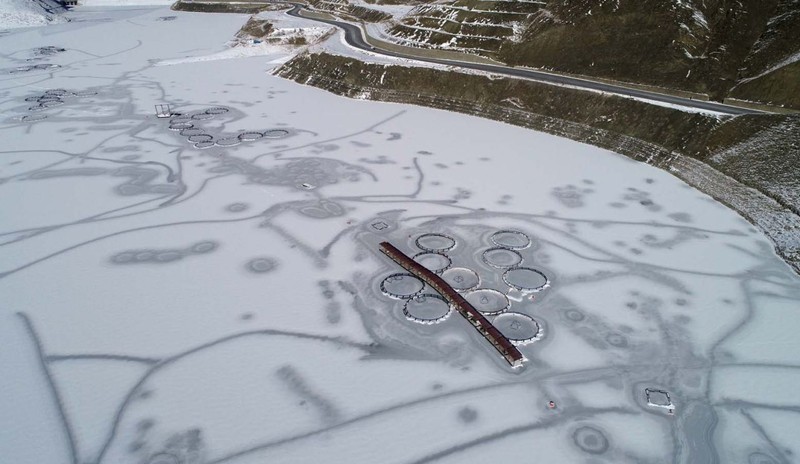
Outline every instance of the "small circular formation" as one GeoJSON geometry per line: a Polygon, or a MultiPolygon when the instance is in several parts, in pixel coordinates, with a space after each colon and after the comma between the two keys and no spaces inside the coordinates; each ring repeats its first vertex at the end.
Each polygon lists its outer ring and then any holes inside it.
{"type": "Polygon", "coordinates": [[[506,312],[495,317],[492,323],[514,345],[523,345],[537,340],[540,334],[540,326],[534,319],[525,314],[514,312],[506,312]]]}
{"type": "Polygon", "coordinates": [[[57,106],[64,104],[64,101],[60,99],[49,99],[40,102],[40,106],[44,107],[45,108],[49,108],[57,106]]]}
{"type": "Polygon", "coordinates": [[[576,309],[569,309],[564,312],[564,316],[571,321],[575,322],[579,322],[584,320],[586,316],[585,315],[585,314],[580,311],[576,309]]]}
{"type": "Polygon", "coordinates": [[[403,309],[403,313],[408,320],[423,324],[434,324],[444,321],[451,313],[452,309],[445,299],[438,295],[434,294],[421,294],[407,299],[403,309]]]}
{"type": "Polygon", "coordinates": [[[194,127],[192,123],[186,122],[171,122],[168,128],[170,130],[176,131],[180,131],[193,128],[194,127]]]}
{"type": "Polygon", "coordinates": [[[202,141],[204,142],[199,142],[194,144],[194,147],[198,149],[205,149],[210,148],[216,145],[215,142],[211,141],[202,141]]]}
{"type": "Polygon", "coordinates": [[[111,257],[111,261],[118,264],[124,264],[132,262],[135,258],[135,253],[131,252],[122,252],[116,254],[111,257]]]}
{"type": "Polygon", "coordinates": [[[603,454],[609,449],[609,442],[601,430],[591,426],[583,426],[578,428],[573,432],[572,437],[575,444],[583,451],[592,454],[603,454]]]}
{"type": "Polygon", "coordinates": [[[276,260],[272,258],[268,257],[260,257],[258,258],[254,258],[247,262],[246,267],[249,271],[256,273],[266,273],[271,271],[275,269],[278,264],[276,260]]]}
{"type": "Polygon", "coordinates": [[[203,112],[205,113],[197,113],[192,115],[191,118],[194,120],[208,120],[213,118],[215,116],[212,114],[207,113],[203,112]]]}
{"type": "Polygon", "coordinates": [[[519,231],[513,230],[500,230],[491,235],[490,239],[496,246],[513,250],[519,250],[527,248],[531,245],[532,241],[527,235],[519,231]]]}
{"type": "Polygon", "coordinates": [[[264,132],[263,135],[266,138],[282,138],[287,136],[291,133],[287,130],[281,129],[272,129],[264,132]]]}
{"type": "Polygon", "coordinates": [[[98,94],[98,92],[94,91],[75,91],[77,92],[73,92],[73,95],[77,97],[85,97],[94,96],[98,94]]]}
{"type": "Polygon", "coordinates": [[[206,110],[205,111],[206,114],[214,115],[223,114],[229,112],[229,109],[224,107],[213,107],[206,110]]]}
{"type": "Polygon", "coordinates": [[[170,262],[178,260],[183,258],[183,254],[177,251],[171,250],[160,252],[154,256],[155,261],[160,262],[170,262]]]}
{"type": "Polygon", "coordinates": [[[47,115],[41,114],[37,115],[25,115],[21,117],[21,121],[24,122],[34,122],[41,121],[47,118],[47,115]]]}
{"type": "Polygon", "coordinates": [[[501,269],[519,266],[523,260],[522,256],[516,251],[508,248],[500,247],[496,247],[485,250],[482,255],[483,262],[492,267],[501,269]]]}
{"type": "Polygon", "coordinates": [[[238,139],[241,141],[254,141],[264,137],[264,134],[260,132],[254,131],[250,131],[246,132],[243,132],[238,135],[238,139]]]}
{"type": "Polygon", "coordinates": [[[202,129],[191,127],[192,128],[188,128],[180,130],[179,134],[182,136],[187,137],[204,134],[204,132],[202,129]]]}
{"type": "Polygon", "coordinates": [[[515,267],[505,271],[502,277],[504,282],[511,287],[526,293],[541,291],[549,287],[550,283],[549,279],[540,271],[531,268],[523,267],[515,267]]]}
{"type": "Polygon", "coordinates": [[[26,72],[29,72],[35,70],[42,70],[58,68],[62,66],[55,64],[39,64],[35,65],[29,66],[24,66],[18,67],[8,72],[11,74],[26,72]]]}
{"type": "Polygon", "coordinates": [[[628,339],[624,335],[617,333],[609,333],[604,339],[611,345],[618,348],[626,348],[628,345],[628,339]]]}
{"type": "Polygon", "coordinates": [[[419,236],[415,241],[417,247],[428,252],[437,252],[441,253],[446,252],[452,249],[456,246],[456,240],[452,237],[443,234],[433,233],[426,233],[419,236]]]}
{"type": "Polygon", "coordinates": [[[196,253],[207,253],[215,250],[218,246],[217,242],[207,241],[202,241],[204,242],[199,242],[191,246],[191,250],[196,253]]]}
{"type": "Polygon", "coordinates": [[[200,134],[192,135],[188,137],[188,141],[191,142],[196,143],[205,142],[209,142],[214,139],[211,135],[203,133],[200,134]]]}
{"type": "Polygon", "coordinates": [[[442,279],[455,290],[462,292],[472,290],[476,288],[480,285],[480,277],[476,272],[470,269],[461,267],[455,267],[445,270],[442,274],[442,279]]]}
{"type": "Polygon", "coordinates": [[[152,250],[143,250],[138,252],[134,256],[134,260],[140,262],[144,262],[153,260],[155,258],[156,252],[152,250]]]}
{"type": "Polygon", "coordinates": [[[451,267],[452,262],[450,258],[444,254],[435,252],[429,252],[425,251],[417,254],[411,258],[427,269],[435,273],[441,273],[451,267]]]}
{"type": "Polygon", "coordinates": [[[245,211],[249,209],[249,205],[246,203],[240,202],[236,202],[228,205],[224,208],[229,212],[231,212],[236,213],[245,211]]]}
{"type": "Polygon", "coordinates": [[[218,146],[229,147],[237,145],[241,142],[240,141],[238,137],[228,137],[226,138],[219,139],[215,142],[218,146]]]}
{"type": "Polygon", "coordinates": [[[420,279],[413,275],[405,273],[397,273],[388,276],[381,282],[380,289],[384,294],[392,298],[404,300],[411,298],[422,292],[425,286],[424,282],[420,279]]]}
{"type": "Polygon", "coordinates": [[[191,116],[187,115],[176,115],[170,119],[170,123],[172,124],[177,123],[187,123],[191,121],[191,116]]]}
{"type": "Polygon", "coordinates": [[[492,316],[500,314],[507,310],[510,306],[510,301],[504,294],[496,290],[487,288],[475,290],[467,294],[464,298],[477,310],[487,316],[492,316]]]}

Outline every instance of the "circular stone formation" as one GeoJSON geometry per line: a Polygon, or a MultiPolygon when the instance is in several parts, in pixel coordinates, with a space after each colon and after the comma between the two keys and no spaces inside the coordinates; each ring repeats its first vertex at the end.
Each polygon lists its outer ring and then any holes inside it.
{"type": "Polygon", "coordinates": [[[47,118],[47,115],[39,114],[41,115],[28,115],[22,116],[21,121],[24,122],[35,122],[43,120],[47,118]]]}
{"type": "Polygon", "coordinates": [[[523,259],[521,255],[518,252],[511,249],[500,247],[491,248],[483,252],[482,257],[483,261],[490,266],[497,268],[509,268],[518,266],[522,263],[523,259]]]}
{"type": "Polygon", "coordinates": [[[210,241],[202,241],[204,242],[199,242],[191,246],[191,251],[195,253],[208,253],[215,250],[218,246],[218,244],[214,242],[210,241]]]}
{"type": "Polygon", "coordinates": [[[609,442],[602,431],[594,427],[588,426],[583,426],[578,428],[573,432],[572,437],[575,444],[582,450],[591,454],[603,454],[609,449],[609,442]]]}
{"type": "Polygon", "coordinates": [[[247,132],[243,132],[238,135],[238,139],[241,141],[254,141],[264,137],[264,134],[254,131],[249,131],[247,132]]]}
{"type": "Polygon", "coordinates": [[[183,258],[183,254],[180,252],[172,250],[165,251],[159,252],[154,256],[155,261],[163,263],[175,261],[183,258]]]}
{"type": "Polygon", "coordinates": [[[45,108],[55,107],[56,106],[63,105],[64,101],[60,99],[47,99],[49,100],[44,100],[40,102],[40,105],[45,108]]]}
{"type": "Polygon", "coordinates": [[[492,322],[495,327],[515,345],[521,345],[529,343],[536,340],[540,332],[540,326],[534,319],[527,315],[521,313],[511,312],[507,312],[496,316],[492,322]]]}
{"type": "Polygon", "coordinates": [[[289,135],[289,131],[282,129],[272,129],[264,132],[264,137],[269,138],[281,138],[285,137],[289,135]]]}
{"type": "Polygon", "coordinates": [[[168,128],[169,130],[178,131],[182,131],[184,130],[193,128],[193,124],[192,124],[188,122],[171,122],[168,128]]]}
{"type": "Polygon", "coordinates": [[[585,319],[585,315],[580,311],[576,309],[569,309],[564,312],[565,317],[571,321],[575,322],[579,322],[585,319]]]}
{"type": "Polygon", "coordinates": [[[478,289],[467,294],[465,298],[473,307],[483,314],[489,316],[497,315],[507,310],[510,306],[510,302],[505,294],[493,289],[478,289]]]}
{"type": "Polygon", "coordinates": [[[134,255],[134,260],[138,262],[145,262],[153,260],[155,256],[155,252],[151,250],[142,250],[138,252],[134,255]]]}
{"type": "Polygon", "coordinates": [[[445,299],[438,295],[432,294],[421,294],[408,299],[404,305],[403,312],[406,318],[414,322],[425,324],[433,324],[441,322],[447,318],[450,314],[452,309],[445,299]]]}
{"type": "Polygon", "coordinates": [[[206,110],[205,111],[206,114],[214,115],[227,113],[230,109],[223,107],[213,107],[206,110]]]}
{"type": "Polygon", "coordinates": [[[278,263],[275,259],[268,257],[259,257],[249,260],[246,265],[246,269],[252,272],[257,273],[266,273],[271,271],[276,268],[278,263]]]}
{"type": "Polygon", "coordinates": [[[118,264],[126,264],[132,262],[135,258],[135,252],[125,252],[117,253],[111,257],[111,262],[118,264]]]}
{"type": "Polygon", "coordinates": [[[188,137],[198,135],[204,134],[203,130],[198,128],[192,128],[194,127],[190,128],[183,129],[178,133],[182,136],[188,137]]]}
{"type": "Polygon", "coordinates": [[[419,236],[415,242],[417,247],[428,252],[445,252],[454,248],[456,244],[456,240],[449,236],[443,234],[433,233],[427,233],[419,236]]]}
{"type": "Polygon", "coordinates": [[[226,206],[225,209],[229,212],[236,213],[245,211],[249,209],[249,205],[247,203],[239,202],[235,202],[237,203],[232,203],[226,206]]]}
{"type": "Polygon", "coordinates": [[[204,134],[202,134],[192,135],[188,137],[188,141],[194,143],[209,142],[214,139],[211,135],[202,133],[204,134]]]}
{"type": "Polygon", "coordinates": [[[519,231],[513,230],[501,230],[491,235],[490,239],[492,243],[499,247],[517,250],[528,248],[532,243],[530,238],[525,234],[519,231]]]}
{"type": "Polygon", "coordinates": [[[228,147],[237,145],[241,142],[240,141],[238,137],[229,137],[225,138],[219,139],[215,142],[219,146],[228,147]]]}
{"type": "Polygon", "coordinates": [[[609,333],[604,339],[611,345],[618,348],[625,348],[628,346],[628,342],[627,338],[623,335],[618,333],[609,333]]]}
{"type": "Polygon", "coordinates": [[[522,267],[517,267],[506,270],[502,277],[504,282],[511,287],[526,293],[531,292],[538,292],[545,289],[549,286],[549,279],[541,272],[532,268],[522,267]]]}
{"type": "Polygon", "coordinates": [[[206,149],[215,146],[215,142],[211,141],[205,141],[203,142],[199,142],[194,144],[194,147],[198,149],[206,149]]]}
{"type": "Polygon", "coordinates": [[[451,267],[452,262],[451,259],[444,254],[433,252],[422,252],[415,255],[412,259],[427,269],[435,273],[440,273],[451,267]]]}
{"type": "Polygon", "coordinates": [[[404,273],[396,273],[387,277],[381,282],[380,287],[381,291],[389,297],[403,300],[411,298],[418,294],[423,290],[425,285],[422,280],[410,274],[404,273]]]}
{"type": "Polygon", "coordinates": [[[78,91],[72,92],[72,95],[76,97],[85,97],[94,96],[98,94],[99,93],[95,91],[91,91],[85,90],[87,91],[78,91]]]}
{"type": "Polygon", "coordinates": [[[476,272],[467,268],[457,267],[445,270],[442,274],[442,279],[455,290],[460,292],[467,291],[474,289],[480,284],[480,278],[476,272]]]}

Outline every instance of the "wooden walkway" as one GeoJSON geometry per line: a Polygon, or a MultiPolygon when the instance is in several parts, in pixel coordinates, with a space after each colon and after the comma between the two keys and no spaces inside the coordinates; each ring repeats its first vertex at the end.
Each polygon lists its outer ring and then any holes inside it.
{"type": "Polygon", "coordinates": [[[421,279],[437,292],[465,318],[479,332],[488,340],[510,365],[515,368],[521,366],[525,359],[521,352],[477,310],[464,298],[440,277],[420,264],[410,258],[388,242],[382,242],[380,246],[382,252],[407,271],[421,279]]]}

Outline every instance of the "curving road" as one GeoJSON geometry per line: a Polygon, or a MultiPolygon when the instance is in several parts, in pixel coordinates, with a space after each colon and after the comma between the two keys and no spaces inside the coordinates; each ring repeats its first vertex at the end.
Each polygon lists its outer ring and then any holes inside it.
{"type": "Polygon", "coordinates": [[[292,2],[293,8],[286,13],[291,16],[332,25],[341,28],[345,34],[345,40],[349,45],[359,49],[392,57],[403,58],[438,64],[478,70],[518,78],[522,78],[559,85],[566,85],[629,97],[645,99],[663,103],[732,115],[755,114],[763,114],[762,111],[739,107],[708,101],[698,100],[617,85],[533,70],[486,64],[444,59],[430,58],[396,52],[372,46],[365,39],[359,26],[342,21],[314,18],[302,15],[305,5],[292,2]]]}

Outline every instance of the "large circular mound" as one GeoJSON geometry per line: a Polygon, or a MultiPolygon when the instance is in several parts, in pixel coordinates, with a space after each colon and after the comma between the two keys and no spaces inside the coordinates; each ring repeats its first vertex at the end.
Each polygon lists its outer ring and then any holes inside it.
{"type": "Polygon", "coordinates": [[[528,248],[532,243],[530,238],[522,232],[514,230],[500,230],[491,235],[490,239],[492,243],[499,247],[517,250],[528,248]]]}
{"type": "Polygon", "coordinates": [[[482,258],[485,263],[492,267],[503,269],[504,268],[509,268],[518,266],[522,264],[523,258],[518,252],[508,248],[498,247],[485,250],[482,255],[482,258]]]}
{"type": "Polygon", "coordinates": [[[601,430],[591,426],[583,426],[578,428],[573,432],[572,437],[575,444],[583,451],[592,454],[603,454],[609,449],[609,442],[608,440],[601,430]]]}
{"type": "Polygon", "coordinates": [[[502,277],[504,282],[511,287],[526,293],[538,292],[543,290],[549,286],[550,282],[546,275],[540,271],[531,268],[523,267],[517,267],[506,270],[502,277]]]}
{"type": "Polygon", "coordinates": [[[456,267],[445,270],[442,274],[442,279],[455,290],[460,292],[467,291],[474,289],[480,284],[480,279],[477,273],[471,269],[459,267],[456,267]]]}
{"type": "Polygon", "coordinates": [[[484,315],[491,316],[499,314],[507,310],[510,305],[509,299],[502,293],[496,290],[484,288],[475,290],[467,294],[465,298],[473,307],[484,315]]]}
{"type": "Polygon", "coordinates": [[[418,248],[431,252],[446,252],[454,248],[456,244],[456,240],[452,237],[443,234],[433,233],[427,233],[419,236],[415,242],[418,248]]]}
{"type": "Polygon", "coordinates": [[[537,340],[540,334],[540,326],[534,319],[527,315],[521,313],[511,312],[506,312],[495,317],[492,323],[499,331],[515,345],[523,345],[537,340]]]}
{"type": "Polygon", "coordinates": [[[451,267],[451,259],[447,256],[441,253],[433,252],[422,252],[415,255],[412,259],[427,269],[435,273],[440,273],[451,267]]]}
{"type": "Polygon", "coordinates": [[[450,314],[452,309],[445,299],[438,295],[432,294],[422,294],[414,297],[407,300],[404,306],[403,312],[406,318],[414,322],[425,324],[433,324],[441,322],[447,318],[450,314]]]}
{"type": "Polygon", "coordinates": [[[425,285],[423,281],[415,276],[405,273],[396,273],[387,277],[381,282],[380,287],[381,291],[386,295],[392,298],[399,299],[408,299],[413,297],[418,294],[423,290],[425,285]]]}

